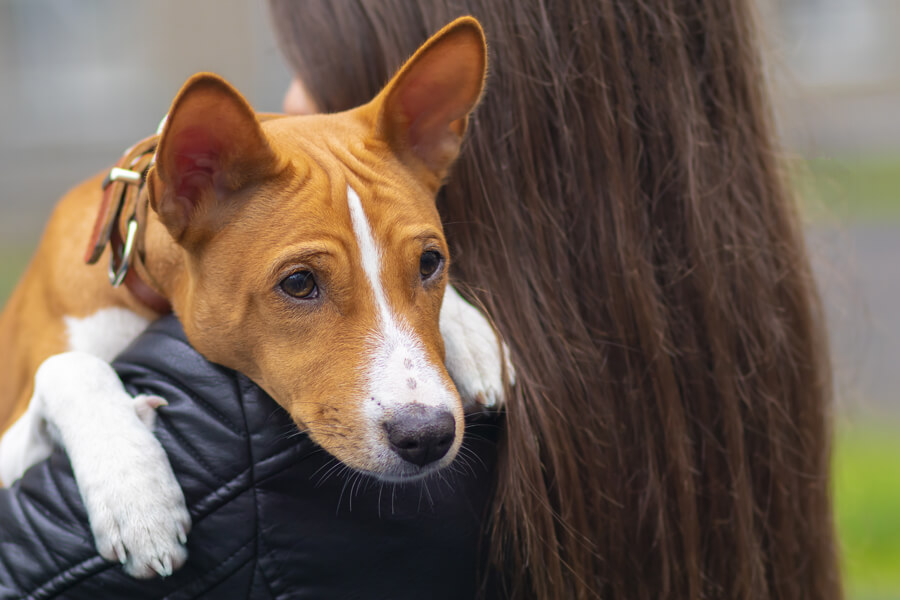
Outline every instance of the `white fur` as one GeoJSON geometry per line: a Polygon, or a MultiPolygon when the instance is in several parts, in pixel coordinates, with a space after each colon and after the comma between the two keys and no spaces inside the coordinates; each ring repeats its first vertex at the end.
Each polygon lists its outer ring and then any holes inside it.
{"type": "Polygon", "coordinates": [[[481,312],[464,300],[452,286],[447,286],[440,314],[440,329],[445,345],[445,364],[468,410],[479,404],[489,408],[502,406],[505,397],[503,373],[504,362],[510,384],[515,383],[515,371],[510,360],[508,346],[500,341],[490,324],[481,312]]]}
{"type": "Polygon", "coordinates": [[[394,318],[389,307],[381,279],[381,269],[382,255],[380,249],[375,241],[366,215],[358,195],[349,185],[347,191],[348,204],[352,225],[360,253],[363,268],[373,292],[381,321],[382,326],[396,327],[394,318]]]}
{"type": "Polygon", "coordinates": [[[414,403],[443,408],[452,413],[455,395],[445,384],[436,368],[427,360],[422,345],[408,326],[396,317],[390,306],[383,286],[381,274],[382,254],[375,240],[358,195],[352,188],[348,187],[348,203],[353,228],[360,251],[363,269],[371,288],[378,310],[378,330],[373,333],[374,349],[368,373],[369,388],[365,402],[366,413],[369,418],[372,441],[377,445],[385,445],[382,423],[398,408],[414,403]]]}
{"type": "Polygon", "coordinates": [[[51,357],[42,364],[35,377],[35,391],[26,412],[0,441],[0,478],[7,483],[15,481],[32,465],[49,456],[54,439],[66,449],[86,508],[99,553],[106,558],[122,562],[127,572],[136,577],[149,577],[156,573],[167,576],[186,560],[185,542],[190,520],[182,492],[160,443],[152,434],[156,408],[166,402],[159,397],[140,395],[134,399],[126,393],[118,377],[107,362],[127,345],[147,324],[147,320],[124,309],[109,308],[84,319],[66,318],[70,346],[74,351],[51,357]]]}
{"type": "Polygon", "coordinates": [[[84,318],[65,317],[69,350],[88,353],[110,362],[148,326],[149,320],[127,309],[114,307],[99,310],[94,314],[84,318]]]}
{"type": "MultiPolygon", "coordinates": [[[[99,310],[86,318],[64,317],[69,350],[93,355],[109,362],[120,352],[149,324],[148,320],[127,309],[113,307],[99,310]]],[[[54,415],[48,414],[40,392],[49,391],[38,389],[36,384],[34,396],[24,414],[7,432],[0,441],[0,480],[8,484],[20,478],[29,467],[50,456],[52,449],[52,441],[47,430],[47,421],[53,421],[54,415]]],[[[72,390],[75,383],[58,379],[58,387],[72,390]]],[[[65,376],[65,370],[59,376],[65,376]]],[[[92,403],[90,410],[95,408],[92,403]]]]}
{"type": "MultiPolygon", "coordinates": [[[[382,391],[381,397],[396,398],[397,405],[413,402],[436,405],[452,402],[452,393],[438,393],[433,400],[426,396],[443,387],[433,367],[426,362],[419,343],[410,333],[400,328],[389,306],[381,279],[382,255],[372,233],[358,194],[348,185],[348,202],[352,223],[361,254],[363,267],[373,291],[380,317],[381,335],[379,350],[374,356],[371,378],[382,391]],[[422,390],[427,393],[411,393],[404,384],[410,376],[410,369],[405,366],[411,363],[415,366],[416,391],[420,376],[425,372],[429,385],[422,390]]],[[[446,350],[445,365],[467,409],[480,405],[490,408],[502,405],[504,398],[503,366],[511,384],[515,382],[515,372],[510,361],[508,346],[501,342],[488,321],[480,311],[464,300],[452,286],[448,286],[442,304],[439,323],[446,350]]],[[[377,404],[369,416],[374,420],[383,416],[377,404]]]]}

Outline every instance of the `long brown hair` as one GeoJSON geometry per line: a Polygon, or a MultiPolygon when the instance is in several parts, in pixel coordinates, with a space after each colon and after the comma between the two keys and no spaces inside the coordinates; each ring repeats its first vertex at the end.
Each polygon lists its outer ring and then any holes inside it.
{"type": "Polygon", "coordinates": [[[492,521],[492,556],[508,597],[637,599],[680,598],[839,598],[841,594],[829,495],[831,373],[821,311],[793,200],[778,161],[750,0],[502,0],[404,0],[308,1],[272,0],[274,20],[286,54],[321,110],[342,110],[367,101],[426,36],[456,16],[473,13],[484,25],[491,50],[487,95],[472,121],[466,146],[439,201],[452,251],[454,275],[487,310],[510,345],[519,379],[507,409],[492,521]]]}

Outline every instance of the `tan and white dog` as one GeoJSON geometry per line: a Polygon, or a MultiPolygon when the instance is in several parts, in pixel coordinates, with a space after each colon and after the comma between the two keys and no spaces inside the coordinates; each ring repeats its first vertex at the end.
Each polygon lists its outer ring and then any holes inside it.
{"type": "Polygon", "coordinates": [[[107,362],[171,304],[192,344],[209,359],[244,373],[266,390],[317,443],[349,467],[385,480],[416,479],[453,462],[462,441],[465,408],[499,403],[510,371],[503,347],[484,317],[448,286],[449,255],[434,198],[458,153],[469,115],[483,92],[487,54],[482,31],[476,20],[462,17],[427,41],[370,103],[346,112],[327,115],[258,118],[240,95],[220,78],[205,73],[189,79],[174,101],[161,134],[141,169],[113,171],[113,184],[137,189],[124,206],[107,207],[91,233],[101,199],[100,177],[70,191],[55,210],[38,251],[0,319],[0,431],[12,425],[0,445],[0,477],[8,484],[50,453],[52,436],[68,451],[101,555],[121,561],[136,577],[170,573],[187,557],[183,546],[190,522],[182,494],[164,453],[150,430],[160,398],[128,396],[107,362]],[[128,276],[134,285],[111,287],[104,267],[79,261],[83,244],[107,228],[91,259],[113,252],[114,275],[128,276]],[[104,249],[109,237],[120,244],[104,249]]]}

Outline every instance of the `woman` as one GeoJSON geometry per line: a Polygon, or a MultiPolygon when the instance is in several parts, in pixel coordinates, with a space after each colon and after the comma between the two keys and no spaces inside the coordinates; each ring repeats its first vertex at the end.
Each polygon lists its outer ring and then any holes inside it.
{"type": "Polygon", "coordinates": [[[838,598],[841,594],[828,489],[831,377],[823,319],[791,193],[778,161],[751,2],[743,0],[570,0],[564,3],[527,0],[387,0],[346,2],[270,0],[282,46],[314,106],[323,111],[344,110],[369,97],[428,34],[457,15],[472,14],[483,23],[491,51],[489,88],[471,125],[468,143],[439,201],[454,259],[454,274],[486,308],[510,346],[520,382],[508,405],[493,512],[493,557],[510,597],[565,598],[838,598]]]}
{"type": "Polygon", "coordinates": [[[465,149],[439,201],[452,247],[454,276],[485,306],[511,347],[519,382],[506,410],[491,516],[489,568],[481,571],[510,598],[840,598],[828,488],[830,373],[822,316],[790,192],[779,170],[749,0],[574,0],[551,3],[529,0],[390,0],[345,2],[270,0],[283,45],[309,98],[306,110],[339,111],[367,100],[427,35],[459,14],[474,14],[485,27],[491,50],[491,79],[465,149]]]}

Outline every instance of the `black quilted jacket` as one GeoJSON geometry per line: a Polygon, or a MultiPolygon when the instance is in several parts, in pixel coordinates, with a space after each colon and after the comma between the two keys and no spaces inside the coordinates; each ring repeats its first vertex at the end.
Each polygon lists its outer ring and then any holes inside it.
{"type": "Polygon", "coordinates": [[[189,562],[170,578],[137,582],[96,553],[67,458],[61,450],[30,470],[12,488],[0,491],[0,598],[55,598],[100,600],[108,598],[317,599],[453,599],[474,597],[482,549],[482,517],[490,492],[498,426],[490,423],[467,427],[467,444],[479,456],[464,468],[451,469],[445,480],[399,486],[338,476],[322,477],[333,460],[305,436],[299,436],[286,413],[246,377],[206,361],[188,345],[178,321],[171,317],[156,322],[120,358],[115,365],[129,391],[159,394],[171,403],[158,411],[157,431],[185,493],[194,524],[188,540],[189,562]]]}

